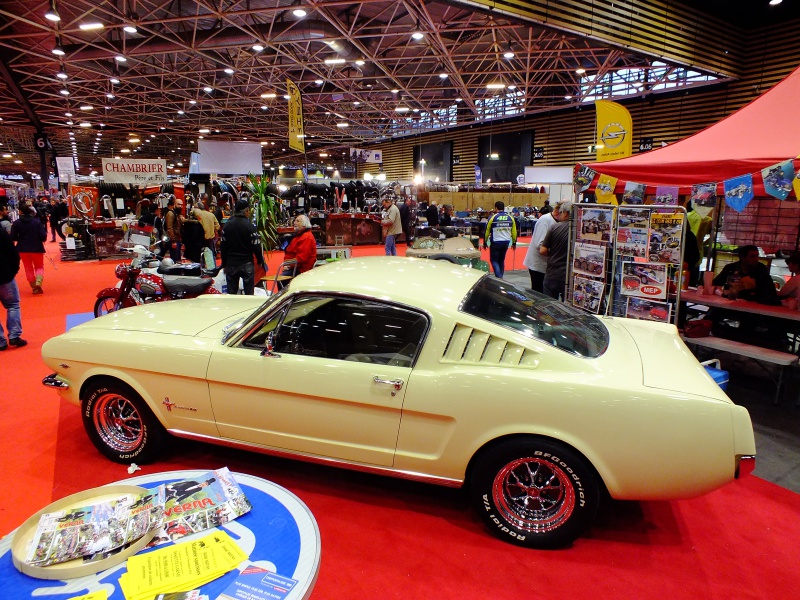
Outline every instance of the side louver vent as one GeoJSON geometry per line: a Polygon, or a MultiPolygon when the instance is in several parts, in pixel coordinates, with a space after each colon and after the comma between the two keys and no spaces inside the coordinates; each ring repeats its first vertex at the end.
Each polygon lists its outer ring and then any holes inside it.
{"type": "Polygon", "coordinates": [[[442,362],[466,364],[536,368],[538,364],[538,353],[488,333],[457,323],[452,333],[442,358],[442,362]]]}

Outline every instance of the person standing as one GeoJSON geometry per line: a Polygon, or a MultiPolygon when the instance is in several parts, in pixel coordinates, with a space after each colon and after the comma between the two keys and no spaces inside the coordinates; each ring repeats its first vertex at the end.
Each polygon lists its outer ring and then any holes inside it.
{"type": "Polygon", "coordinates": [[[567,274],[567,269],[569,238],[569,220],[572,206],[572,202],[567,201],[562,203],[559,211],[554,213],[555,224],[549,229],[542,242],[539,249],[540,255],[548,257],[547,265],[543,282],[543,290],[545,294],[555,299],[563,298],[567,274]]]}
{"type": "Polygon", "coordinates": [[[12,222],[10,216],[8,203],[6,202],[4,203],[0,203],[0,225],[10,236],[12,222]]]}
{"type": "Polygon", "coordinates": [[[443,213],[441,217],[439,222],[440,226],[444,227],[448,227],[452,226],[452,206],[446,204],[443,207],[443,213]]]}
{"type": "Polygon", "coordinates": [[[531,288],[537,292],[543,293],[543,282],[547,266],[548,257],[541,255],[539,250],[543,240],[549,230],[556,222],[554,213],[560,212],[563,202],[557,204],[553,212],[547,213],[540,217],[535,224],[530,244],[527,250],[523,263],[528,269],[531,279],[531,288]]]}
{"type": "Polygon", "coordinates": [[[425,213],[427,221],[428,227],[437,227],[439,224],[439,213],[438,208],[435,201],[431,201],[427,208],[425,213]]]}
{"type": "Polygon", "coordinates": [[[56,232],[58,227],[59,217],[59,209],[57,201],[55,198],[51,197],[50,202],[48,209],[48,218],[50,226],[51,232],[51,242],[56,242],[56,232]]]}
{"type": "Polygon", "coordinates": [[[243,283],[242,290],[245,295],[254,295],[255,276],[254,259],[266,272],[267,268],[263,254],[263,250],[257,230],[250,220],[250,208],[247,200],[241,199],[235,203],[235,211],[232,217],[228,219],[222,231],[220,248],[221,254],[221,263],[225,273],[228,294],[238,294],[240,277],[243,283]]]}
{"type": "Polygon", "coordinates": [[[43,261],[45,250],[43,242],[47,240],[47,230],[44,222],[36,216],[36,210],[26,203],[21,208],[21,217],[12,224],[11,233],[12,240],[16,243],[16,248],[20,255],[21,260],[24,266],[27,278],[34,294],[43,294],[42,286],[44,270],[43,261]]]}
{"type": "Polygon", "coordinates": [[[210,248],[215,257],[216,255],[215,239],[220,229],[220,225],[214,214],[206,210],[208,199],[208,194],[203,194],[200,201],[198,201],[194,209],[194,216],[201,222],[204,232],[204,246],[210,248]]]}
{"type": "Polygon", "coordinates": [[[182,200],[176,200],[175,195],[170,195],[167,204],[167,212],[165,218],[165,231],[170,240],[169,243],[169,255],[172,260],[177,263],[181,261],[181,247],[182,243],[181,220],[181,210],[183,205],[182,200]]]}
{"type": "Polygon", "coordinates": [[[8,346],[21,347],[27,345],[27,341],[21,338],[22,332],[19,289],[14,279],[20,268],[20,256],[12,241],[11,237],[4,228],[0,228],[0,302],[6,311],[6,332],[0,322],[0,351],[6,351],[8,346]]]}
{"type": "Polygon", "coordinates": [[[406,244],[409,248],[411,245],[413,240],[413,236],[410,231],[411,213],[411,209],[409,205],[411,199],[405,198],[398,206],[401,222],[401,227],[403,231],[406,244]]]}
{"type": "Polygon", "coordinates": [[[397,206],[388,198],[383,198],[383,206],[385,213],[381,223],[385,231],[385,254],[388,256],[397,256],[396,243],[396,236],[402,233],[402,228],[400,212],[397,206]]]}
{"type": "Polygon", "coordinates": [[[510,245],[515,249],[517,234],[515,218],[504,211],[505,206],[502,201],[496,201],[495,205],[496,213],[488,220],[484,236],[484,247],[488,247],[490,251],[490,260],[495,276],[502,279],[505,271],[505,256],[510,245]]]}

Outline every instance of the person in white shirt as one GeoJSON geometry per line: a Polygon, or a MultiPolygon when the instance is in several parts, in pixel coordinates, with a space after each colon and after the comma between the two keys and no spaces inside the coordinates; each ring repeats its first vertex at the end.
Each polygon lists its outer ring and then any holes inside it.
{"type": "Polygon", "coordinates": [[[797,274],[800,270],[800,251],[795,251],[789,255],[789,257],[785,259],[787,266],[793,275],[781,288],[777,293],[779,298],[793,298],[796,300],[800,300],[800,278],[797,274]]]}
{"type": "MultiPolygon", "coordinates": [[[[541,255],[539,249],[541,244],[549,230],[556,222],[552,211],[544,214],[536,221],[533,232],[531,241],[522,264],[528,268],[531,279],[531,286],[533,290],[538,292],[543,293],[543,282],[545,273],[547,266],[548,257],[541,255]]],[[[559,211],[564,201],[557,203],[554,211],[559,211]]]]}

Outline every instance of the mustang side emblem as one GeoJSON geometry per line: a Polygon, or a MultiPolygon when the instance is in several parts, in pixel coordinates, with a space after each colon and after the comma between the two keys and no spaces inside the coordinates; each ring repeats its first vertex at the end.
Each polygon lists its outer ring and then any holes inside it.
{"type": "Polygon", "coordinates": [[[173,407],[177,409],[187,410],[195,412],[198,410],[194,407],[182,406],[178,405],[170,401],[169,397],[165,397],[164,401],[162,403],[167,409],[170,413],[173,407]]]}

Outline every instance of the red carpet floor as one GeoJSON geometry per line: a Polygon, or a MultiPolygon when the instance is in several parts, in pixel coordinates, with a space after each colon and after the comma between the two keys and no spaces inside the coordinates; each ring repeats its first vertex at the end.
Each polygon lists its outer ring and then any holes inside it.
{"type": "MultiPolygon", "coordinates": [[[[494,539],[467,507],[464,492],[355,473],[176,440],[161,463],[145,466],[137,475],[177,469],[211,469],[223,466],[269,479],[291,490],[307,504],[319,523],[322,541],[322,565],[313,597],[323,599],[441,598],[445,599],[522,598],[527,599],[600,598],[661,599],[768,599],[800,597],[800,496],[752,476],[701,498],[679,502],[612,503],[602,511],[597,526],[570,549],[549,552],[525,550],[494,539]]],[[[83,431],[78,410],[39,384],[46,371],[38,355],[42,342],[64,330],[66,314],[90,312],[98,289],[113,282],[114,261],[60,264],[56,258],[57,270],[46,260],[45,295],[34,296],[20,275],[24,334],[29,346],[0,353],[2,384],[0,432],[0,464],[5,480],[0,516],[0,534],[6,534],[39,508],[67,494],[128,477],[126,467],[105,460],[94,450],[83,431]]],[[[361,248],[354,253],[381,253],[381,248],[361,248]]],[[[282,258],[278,253],[271,261],[272,270],[282,258]]],[[[48,244],[51,256],[56,257],[56,245],[48,244]]]]}

